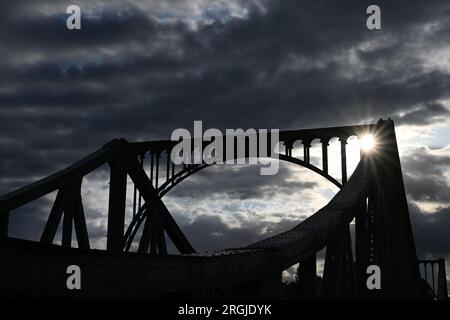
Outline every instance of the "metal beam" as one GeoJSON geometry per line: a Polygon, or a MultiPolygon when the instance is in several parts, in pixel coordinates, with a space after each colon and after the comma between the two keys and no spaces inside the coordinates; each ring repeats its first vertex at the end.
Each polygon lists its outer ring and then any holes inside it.
{"type": "Polygon", "coordinates": [[[74,219],[74,223],[77,239],[79,249],[90,249],[89,239],[88,234],[83,206],[81,195],[82,194],[78,193],[74,196],[74,213],[73,217],[74,219]]]}
{"type": "Polygon", "coordinates": [[[65,207],[71,196],[71,191],[69,187],[65,186],[59,190],[56,197],[42,235],[40,241],[47,244],[51,244],[53,241],[59,224],[65,207]]]}
{"type": "Polygon", "coordinates": [[[443,259],[439,259],[438,262],[438,271],[437,290],[437,295],[438,299],[444,300],[448,300],[449,299],[448,295],[447,284],[446,272],[445,265],[445,260],[443,259]]]}
{"type": "Polygon", "coordinates": [[[346,149],[347,139],[346,138],[342,138],[340,139],[341,145],[341,160],[342,178],[342,184],[346,183],[347,181],[347,168],[346,153],[346,149]]]}
{"type": "Polygon", "coordinates": [[[0,206],[3,210],[10,211],[54,191],[60,189],[67,184],[68,181],[72,181],[80,178],[96,169],[105,163],[110,155],[111,149],[118,142],[117,140],[113,140],[97,151],[79,161],[65,169],[24,187],[0,197],[0,206]]]}
{"type": "Polygon", "coordinates": [[[152,225],[153,221],[152,220],[152,215],[154,214],[148,214],[145,220],[144,226],[141,237],[139,242],[138,251],[138,252],[143,253],[149,252],[148,251],[148,249],[151,241],[152,229],[153,229],[152,225]]]}
{"type": "Polygon", "coordinates": [[[107,242],[107,250],[116,251],[121,251],[123,248],[123,241],[125,217],[126,196],[127,180],[127,168],[128,166],[126,157],[124,155],[125,150],[121,145],[114,156],[109,162],[110,170],[110,183],[109,196],[108,219],[107,242]]]}
{"type": "Polygon", "coordinates": [[[355,274],[350,235],[349,226],[345,225],[341,229],[327,246],[321,297],[327,299],[353,299],[357,296],[356,281],[356,274],[355,274]]]}
{"type": "Polygon", "coordinates": [[[321,139],[322,147],[322,164],[323,172],[326,174],[328,174],[328,140],[321,139]]]}
{"type": "Polygon", "coordinates": [[[368,221],[368,217],[367,198],[365,198],[361,201],[360,208],[356,214],[355,221],[355,245],[356,267],[357,286],[358,294],[360,298],[365,298],[365,293],[367,289],[364,279],[366,278],[366,269],[369,264],[369,252],[370,248],[369,243],[368,221]]]}

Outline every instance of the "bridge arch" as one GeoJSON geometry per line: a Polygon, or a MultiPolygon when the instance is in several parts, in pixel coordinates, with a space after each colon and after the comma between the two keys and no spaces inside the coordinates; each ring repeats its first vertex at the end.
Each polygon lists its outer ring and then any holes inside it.
{"type": "MultiPolygon", "coordinates": [[[[186,166],[183,170],[175,174],[168,180],[167,180],[157,188],[160,199],[175,187],[188,178],[206,168],[213,166],[214,164],[209,165],[205,163],[201,163],[203,164],[186,166]]],[[[150,213],[145,203],[137,211],[125,232],[124,237],[124,251],[129,251],[134,240],[144,221],[150,213]]],[[[342,188],[342,184],[330,175],[317,167],[298,158],[284,154],[277,154],[276,157],[272,157],[269,159],[279,160],[306,168],[319,175],[333,184],[339,189],[342,188]]],[[[286,151],[287,154],[291,154],[286,151]]]]}
{"type": "MultiPolygon", "coordinates": [[[[210,165],[203,163],[199,165],[194,165],[188,166],[181,171],[177,173],[172,177],[164,182],[157,190],[161,198],[166,194],[172,189],[187,178],[200,171],[215,164],[210,165]]],[[[290,156],[283,154],[278,154],[277,156],[279,160],[298,165],[305,168],[310,170],[326,179],[333,184],[339,188],[343,187],[341,183],[333,177],[319,168],[296,157],[290,156]]],[[[269,159],[276,159],[274,156],[269,159]]]]}

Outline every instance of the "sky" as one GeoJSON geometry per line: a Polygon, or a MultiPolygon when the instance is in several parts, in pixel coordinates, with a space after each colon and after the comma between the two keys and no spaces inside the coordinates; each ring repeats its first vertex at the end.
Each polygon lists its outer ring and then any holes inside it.
{"type": "MultiPolygon", "coordinates": [[[[371,123],[390,117],[395,121],[406,189],[418,256],[422,258],[446,258],[450,265],[450,115],[450,4],[448,0],[346,1],[317,0],[187,1],[131,0],[127,1],[101,0],[59,1],[3,0],[0,6],[0,194],[6,193],[68,166],[112,139],[122,137],[132,141],[167,139],[176,128],[193,129],[193,120],[202,120],[204,128],[272,128],[281,130],[371,123]],[[82,12],[82,30],[66,30],[66,7],[71,4],[80,5],[82,12]],[[381,8],[382,30],[368,30],[366,8],[375,3],[381,8]]],[[[326,204],[338,190],[335,186],[309,171],[290,164],[282,164],[277,176],[261,177],[257,166],[224,166],[207,169],[192,177],[165,196],[164,201],[178,223],[196,248],[201,251],[244,245],[291,228],[326,204]]],[[[89,231],[95,247],[102,248],[105,240],[108,175],[107,166],[85,177],[82,190],[89,231]]],[[[13,212],[11,219],[11,235],[31,239],[39,239],[54,194],[13,212]]],[[[358,160],[357,141],[352,141],[349,166],[353,168],[358,160]]],[[[313,148],[313,162],[320,153],[313,148]]],[[[333,143],[329,148],[336,151],[337,145],[333,143]]]]}

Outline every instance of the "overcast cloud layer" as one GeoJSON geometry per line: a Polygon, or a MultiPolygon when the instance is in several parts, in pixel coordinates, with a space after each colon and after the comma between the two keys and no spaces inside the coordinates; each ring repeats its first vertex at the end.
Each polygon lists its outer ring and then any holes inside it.
{"type": "MultiPolygon", "coordinates": [[[[374,1],[301,1],[297,0],[211,1],[202,0],[176,1],[57,1],[5,0],[0,2],[0,193],[4,193],[65,167],[113,138],[124,137],[132,141],[169,137],[173,129],[181,127],[191,129],[194,120],[204,120],[204,127],[233,128],[272,128],[287,129],[363,123],[389,117],[396,121],[405,178],[419,257],[450,257],[450,242],[446,236],[450,230],[450,116],[450,4],[448,0],[409,1],[375,1],[382,9],[382,31],[370,31],[365,28],[366,7],[374,1]],[[68,31],[65,26],[66,7],[74,2],[82,7],[82,31],[68,31]]],[[[243,245],[289,228],[325,204],[335,191],[334,187],[304,170],[284,165],[278,176],[263,179],[258,176],[258,168],[227,168],[224,174],[213,170],[205,171],[174,190],[165,200],[189,238],[201,250],[213,250],[221,247],[243,245]]],[[[108,182],[105,169],[86,180],[84,194],[89,215],[89,230],[101,245],[106,231],[105,210],[108,182]]],[[[45,199],[13,217],[12,232],[31,238],[38,237],[48,210],[45,199]]]]}

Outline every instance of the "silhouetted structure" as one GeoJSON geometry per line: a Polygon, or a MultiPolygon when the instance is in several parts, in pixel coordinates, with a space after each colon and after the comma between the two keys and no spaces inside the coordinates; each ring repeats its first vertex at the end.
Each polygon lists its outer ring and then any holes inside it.
{"type": "MultiPolygon", "coordinates": [[[[341,189],[325,207],[289,231],[241,248],[226,249],[209,255],[197,254],[163,203],[162,197],[175,186],[191,175],[207,167],[206,163],[176,166],[170,160],[170,153],[176,142],[160,141],[129,143],[123,139],[111,141],[99,150],[64,170],[0,198],[1,235],[0,246],[0,272],[3,276],[0,286],[1,293],[6,294],[68,297],[171,298],[233,298],[238,297],[275,298],[280,296],[281,271],[296,263],[300,263],[302,297],[314,299],[318,296],[327,299],[417,299],[424,297],[405,193],[393,122],[380,120],[377,124],[280,132],[280,141],[285,145],[285,154],[279,154],[279,159],[305,167],[319,174],[341,189]],[[106,163],[110,168],[107,250],[91,250],[80,191],[83,177],[106,163]],[[23,240],[8,238],[8,217],[11,211],[54,191],[58,192],[39,243],[23,240]],[[377,139],[377,152],[362,154],[361,161],[347,182],[346,147],[347,139],[352,135],[360,136],[371,132],[377,139]],[[328,174],[328,141],[337,136],[341,144],[342,184],[328,174]],[[73,264],[80,265],[82,272],[82,291],[71,291],[66,288],[66,267],[73,264]],[[368,290],[366,286],[366,267],[375,264],[381,268],[381,290],[368,290]],[[133,218],[125,229],[127,176],[131,178],[134,185],[133,218]],[[325,247],[326,251],[325,269],[319,293],[316,284],[316,253],[325,247]],[[322,145],[322,169],[310,164],[310,143],[318,138],[322,145]],[[297,140],[303,143],[303,159],[294,158],[292,151],[297,140]],[[169,237],[181,255],[168,255],[165,234],[169,237]],[[62,219],[62,246],[53,245],[54,238],[62,219]],[[349,224],[355,218],[355,252],[353,253],[349,224]],[[140,229],[142,233],[135,253],[130,251],[140,229]],[[71,248],[74,227],[78,248],[71,248]],[[166,175],[162,183],[161,173],[166,175]]],[[[445,285],[445,275],[439,273],[439,286],[445,285]]],[[[446,295],[441,287],[437,297],[442,298],[446,295]]]]}

